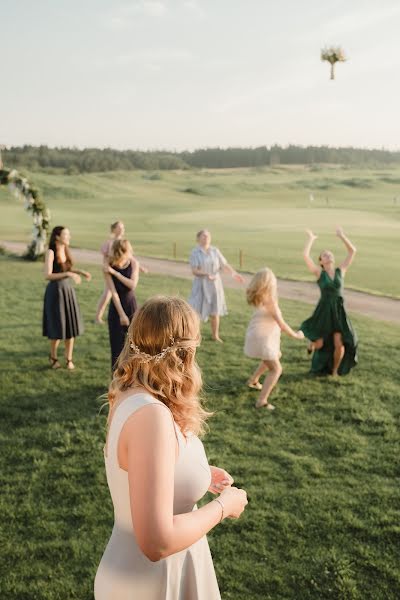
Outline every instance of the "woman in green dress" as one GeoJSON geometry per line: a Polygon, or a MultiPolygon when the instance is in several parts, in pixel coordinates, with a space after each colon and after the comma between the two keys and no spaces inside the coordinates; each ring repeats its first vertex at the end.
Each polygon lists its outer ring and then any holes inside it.
{"type": "Polygon", "coordinates": [[[353,260],[356,252],[356,248],[345,235],[342,228],[338,228],[335,233],[343,242],[347,250],[347,256],[340,266],[335,269],[335,261],[333,253],[326,249],[319,255],[319,266],[315,264],[310,255],[311,248],[317,238],[312,231],[307,231],[308,237],[304,250],[303,256],[308,268],[316,277],[321,293],[320,299],[312,316],[303,322],[300,329],[310,341],[308,349],[309,353],[313,353],[311,371],[316,374],[330,374],[334,376],[347,374],[357,362],[357,338],[344,306],[343,289],[343,282],[345,274],[353,260]]]}

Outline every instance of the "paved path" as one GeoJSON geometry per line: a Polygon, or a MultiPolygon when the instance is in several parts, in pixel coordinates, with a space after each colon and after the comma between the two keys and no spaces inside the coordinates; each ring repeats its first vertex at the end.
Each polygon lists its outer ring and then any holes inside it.
{"type": "MultiPolygon", "coordinates": [[[[357,313],[376,319],[400,324],[400,300],[377,296],[351,290],[346,290],[346,305],[349,311],[357,313]]],[[[287,299],[296,300],[315,305],[319,297],[318,287],[314,283],[278,279],[279,297],[287,299]]],[[[138,260],[149,269],[151,273],[192,279],[192,275],[187,263],[182,262],[137,256],[138,260]]],[[[101,255],[97,251],[75,248],[73,252],[77,262],[101,264],[101,255]]],[[[22,253],[27,245],[19,242],[0,241],[0,245],[15,253],[22,253]]],[[[237,289],[244,288],[230,277],[223,274],[224,286],[237,289]]],[[[251,275],[243,273],[246,283],[250,280],[251,275]]]]}

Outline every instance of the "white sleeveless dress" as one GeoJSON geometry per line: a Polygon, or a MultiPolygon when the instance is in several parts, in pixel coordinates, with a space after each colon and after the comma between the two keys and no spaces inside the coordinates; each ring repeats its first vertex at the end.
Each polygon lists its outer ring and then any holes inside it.
{"type": "Polygon", "coordinates": [[[244,353],[251,358],[255,358],[263,360],[275,360],[281,357],[280,347],[281,329],[276,321],[266,307],[262,306],[255,309],[247,329],[245,338],[244,353]]]}
{"type": "MultiPolygon", "coordinates": [[[[142,552],[136,541],[132,523],[127,472],[119,467],[117,454],[119,435],[127,419],[139,408],[154,403],[163,404],[147,393],[138,393],[124,399],[116,409],[113,416],[108,436],[105,464],[108,483],[114,507],[114,525],[111,536],[98,568],[94,584],[95,600],[220,600],[220,595],[208,542],[205,536],[188,548],[157,562],[150,561],[142,552]]],[[[174,492],[174,515],[197,510],[196,503],[206,492],[211,482],[211,473],[202,443],[198,437],[193,435],[186,440],[175,423],[179,452],[175,467],[174,492]]]]}

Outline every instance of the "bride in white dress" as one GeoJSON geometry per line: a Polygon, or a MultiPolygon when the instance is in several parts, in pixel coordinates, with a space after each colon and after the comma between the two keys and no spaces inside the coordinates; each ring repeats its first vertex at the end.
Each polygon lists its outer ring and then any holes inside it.
{"type": "Polygon", "coordinates": [[[146,302],[136,314],[129,328],[126,342],[117,364],[109,392],[110,409],[107,440],[104,452],[107,478],[114,506],[114,527],[96,574],[95,600],[220,600],[220,595],[206,534],[226,517],[238,518],[247,504],[246,491],[232,487],[233,478],[222,469],[208,465],[203,445],[198,436],[203,431],[205,419],[209,416],[200,405],[198,397],[202,382],[201,375],[195,361],[195,353],[199,340],[199,320],[194,310],[184,301],[177,298],[157,297],[146,302]],[[199,509],[195,505],[207,490],[220,495],[199,509]]]}

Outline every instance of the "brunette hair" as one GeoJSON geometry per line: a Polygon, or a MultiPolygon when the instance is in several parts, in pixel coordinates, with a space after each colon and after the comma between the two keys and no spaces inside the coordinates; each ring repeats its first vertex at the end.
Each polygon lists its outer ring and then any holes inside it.
{"type": "Polygon", "coordinates": [[[70,270],[73,264],[72,256],[68,246],[65,246],[65,252],[66,260],[63,264],[60,260],[59,253],[59,248],[60,244],[57,239],[65,228],[65,226],[57,226],[53,228],[50,236],[48,248],[54,251],[54,263],[58,265],[62,270],[66,271],[70,270]]]}
{"type": "Polygon", "coordinates": [[[129,241],[125,239],[118,240],[117,238],[112,244],[108,260],[110,265],[118,264],[122,257],[129,254],[133,255],[133,250],[131,245],[129,241]]]}
{"type": "Polygon", "coordinates": [[[277,298],[277,281],[275,276],[271,269],[265,267],[255,274],[249,284],[246,291],[247,302],[256,307],[260,306],[267,300],[271,299],[276,300],[277,298]]]}
{"type": "Polygon", "coordinates": [[[195,360],[196,347],[200,344],[200,328],[198,315],[187,302],[177,297],[158,296],[148,299],[135,314],[129,327],[125,344],[116,364],[108,394],[110,410],[114,405],[117,392],[136,386],[144,387],[153,397],[162,402],[170,409],[176,422],[185,436],[189,433],[202,434],[205,430],[205,421],[211,414],[202,408],[199,396],[202,385],[201,372],[195,360]]]}

